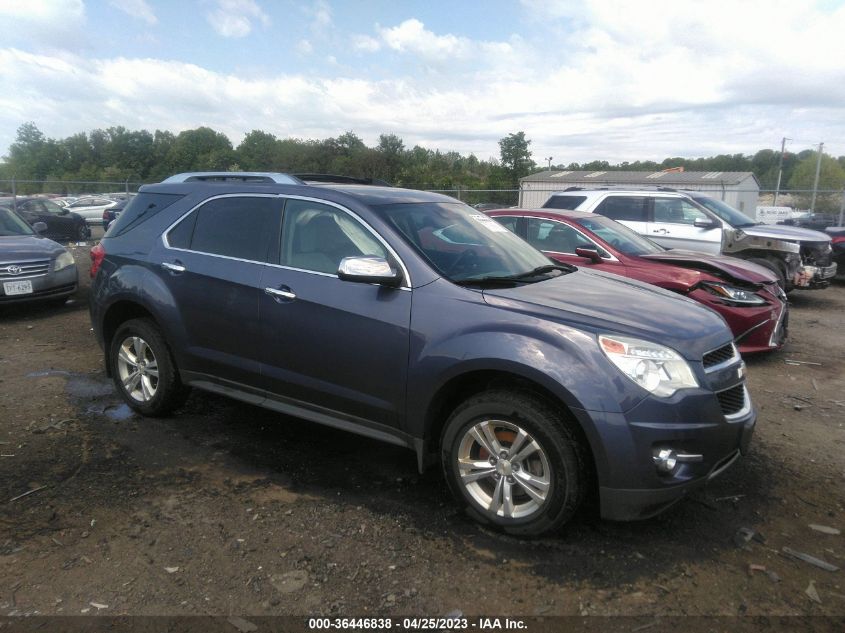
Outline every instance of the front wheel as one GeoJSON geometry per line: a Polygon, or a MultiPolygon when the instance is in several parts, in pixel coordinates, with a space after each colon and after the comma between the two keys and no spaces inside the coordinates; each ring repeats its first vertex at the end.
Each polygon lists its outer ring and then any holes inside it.
{"type": "Polygon", "coordinates": [[[476,520],[515,535],[536,536],[556,530],[571,518],[583,501],[587,487],[585,450],[573,431],[573,422],[562,410],[531,394],[496,390],[482,393],[470,398],[456,409],[447,421],[442,440],[442,463],[446,479],[453,494],[476,520]]]}
{"type": "Polygon", "coordinates": [[[81,223],[83,224],[78,225],[76,232],[76,236],[75,236],[78,241],[85,241],[90,235],[90,230],[85,223],[81,223]]]}
{"type": "Polygon", "coordinates": [[[111,342],[109,360],[112,377],[117,390],[128,405],[141,414],[154,417],[167,414],[184,402],[187,390],[181,383],[176,366],[169,349],[157,325],[149,319],[134,319],[121,324],[111,342]]]}

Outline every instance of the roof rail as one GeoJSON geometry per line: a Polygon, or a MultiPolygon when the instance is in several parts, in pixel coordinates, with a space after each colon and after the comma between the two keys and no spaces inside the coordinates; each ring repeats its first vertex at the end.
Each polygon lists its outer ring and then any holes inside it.
{"type": "Polygon", "coordinates": [[[571,186],[565,189],[561,190],[562,192],[577,191],[611,191],[615,190],[630,191],[652,191],[675,192],[681,191],[673,187],[646,185],[640,185],[635,183],[630,185],[622,184],[616,184],[596,186],[587,187],[579,186],[571,186]]]}
{"type": "Polygon", "coordinates": [[[161,182],[166,184],[193,182],[239,182],[289,184],[305,184],[302,180],[289,174],[273,172],[186,172],[171,176],[161,182]]]}
{"type": "Polygon", "coordinates": [[[362,178],[340,175],[312,173],[299,173],[292,176],[306,182],[341,184],[351,184],[370,185],[392,187],[392,183],[376,178],[362,178]]]}

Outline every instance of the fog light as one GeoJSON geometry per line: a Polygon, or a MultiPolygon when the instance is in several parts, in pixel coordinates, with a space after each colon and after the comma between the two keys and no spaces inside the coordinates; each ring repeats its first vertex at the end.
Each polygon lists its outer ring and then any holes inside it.
{"type": "Polygon", "coordinates": [[[674,450],[664,448],[657,451],[653,457],[655,465],[658,471],[664,473],[669,473],[673,471],[677,464],[677,456],[674,450]]]}

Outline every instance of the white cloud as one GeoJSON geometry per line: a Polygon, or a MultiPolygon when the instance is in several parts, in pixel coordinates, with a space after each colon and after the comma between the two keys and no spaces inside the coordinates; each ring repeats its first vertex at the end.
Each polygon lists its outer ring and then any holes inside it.
{"type": "Polygon", "coordinates": [[[36,23],[43,23],[56,24],[65,21],[80,21],[84,16],[84,4],[82,0],[29,0],[25,1],[17,0],[0,0],[0,16],[24,20],[36,23]]]}
{"type": "MultiPolygon", "coordinates": [[[[238,73],[215,72],[199,65],[156,59],[92,59],[68,54],[36,55],[16,49],[0,49],[0,152],[11,142],[14,128],[32,119],[51,137],[115,124],[135,128],[180,130],[206,124],[225,132],[236,144],[246,131],[260,127],[281,137],[326,138],[352,129],[372,145],[385,130],[398,133],[409,147],[417,143],[487,157],[498,154],[497,140],[508,133],[524,129],[537,156],[555,155],[555,163],[604,159],[613,161],[748,152],[775,146],[784,135],[794,138],[796,151],[822,139],[834,155],[845,154],[841,120],[845,120],[845,37],[845,9],[800,8],[779,0],[763,5],[739,3],[728,20],[725,6],[680,3],[628,3],[586,2],[577,16],[544,2],[533,5],[531,36],[512,36],[503,41],[480,41],[455,33],[437,33],[415,18],[389,27],[375,26],[372,34],[320,38],[306,28],[295,48],[301,53],[316,53],[307,72],[244,77],[238,73]],[[349,66],[349,50],[378,54],[378,79],[367,75],[367,65],[349,66]]],[[[316,24],[310,12],[305,23],[316,24]]]]}
{"type": "Polygon", "coordinates": [[[355,50],[370,53],[379,51],[381,48],[381,43],[376,39],[372,37],[364,35],[354,35],[352,38],[352,45],[355,50]]]}
{"type": "Polygon", "coordinates": [[[157,17],[148,3],[144,0],[110,0],[110,4],[119,10],[134,18],[139,19],[151,25],[155,25],[158,21],[157,17]]]}
{"type": "Polygon", "coordinates": [[[215,9],[206,16],[208,21],[217,33],[224,37],[231,38],[238,38],[246,36],[252,31],[254,22],[258,22],[265,26],[270,25],[270,20],[267,15],[254,0],[217,0],[215,9]]]}

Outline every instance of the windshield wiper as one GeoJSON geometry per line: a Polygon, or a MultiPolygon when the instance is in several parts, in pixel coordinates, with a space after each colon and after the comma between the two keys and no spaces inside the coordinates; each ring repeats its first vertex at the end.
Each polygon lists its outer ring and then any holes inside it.
{"type": "Polygon", "coordinates": [[[522,279],[536,276],[551,272],[555,270],[559,270],[565,273],[573,272],[578,269],[574,266],[567,264],[559,263],[561,264],[551,264],[538,267],[530,271],[510,276],[509,279],[522,279]]]}
{"type": "Polygon", "coordinates": [[[526,283],[530,283],[528,279],[558,270],[564,274],[572,272],[578,269],[570,264],[552,264],[541,266],[526,272],[513,275],[501,276],[488,276],[458,280],[454,282],[458,285],[500,285],[526,283]]]}

